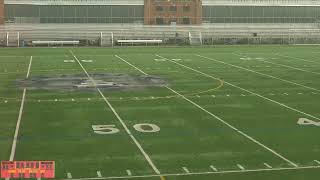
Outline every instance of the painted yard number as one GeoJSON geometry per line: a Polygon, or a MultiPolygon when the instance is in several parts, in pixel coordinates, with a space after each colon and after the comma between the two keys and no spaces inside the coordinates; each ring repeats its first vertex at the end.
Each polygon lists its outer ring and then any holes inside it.
{"type": "Polygon", "coordinates": [[[320,126],[320,122],[316,122],[308,119],[306,118],[300,118],[297,123],[300,125],[309,125],[320,126]]]}
{"type": "MultiPolygon", "coordinates": [[[[114,125],[92,125],[92,130],[93,128],[94,133],[104,135],[110,134],[114,134],[120,132],[120,130],[114,125]]],[[[160,131],[160,127],[154,124],[142,123],[144,124],[136,124],[133,126],[136,131],[144,133],[153,133],[158,132],[160,131]]]]}

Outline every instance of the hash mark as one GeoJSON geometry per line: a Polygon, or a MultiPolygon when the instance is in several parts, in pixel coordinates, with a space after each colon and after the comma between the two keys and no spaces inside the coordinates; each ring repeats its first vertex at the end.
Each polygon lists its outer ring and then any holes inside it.
{"type": "Polygon", "coordinates": [[[265,163],[263,163],[265,166],[271,169],[272,169],[272,165],[271,167],[269,164],[265,163]]]}
{"type": "Polygon", "coordinates": [[[186,167],[182,167],[182,168],[186,173],[190,173],[190,172],[186,167]]]}
{"type": "Polygon", "coordinates": [[[217,168],[212,165],[209,167],[214,171],[216,172],[217,170],[218,172],[217,168]]]}
{"type": "Polygon", "coordinates": [[[238,164],[237,165],[240,170],[245,170],[245,169],[242,165],[238,164]]]}

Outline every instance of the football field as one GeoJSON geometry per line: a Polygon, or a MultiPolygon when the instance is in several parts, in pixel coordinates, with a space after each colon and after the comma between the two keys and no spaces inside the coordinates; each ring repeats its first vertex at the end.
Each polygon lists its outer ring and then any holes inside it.
{"type": "Polygon", "coordinates": [[[320,46],[219,46],[203,48],[169,48],[147,47],[113,48],[40,48],[0,49],[0,160],[55,160],[56,179],[75,179],[182,180],[305,180],[317,179],[320,175],[320,46]],[[81,80],[80,84],[68,86],[66,78],[73,82],[81,80]],[[122,84],[116,81],[122,78],[127,80],[122,84]],[[107,76],[109,81],[98,79],[107,76]],[[142,84],[129,84],[136,81],[142,84]],[[48,78],[51,84],[45,83],[48,78]],[[150,84],[144,84],[147,80],[150,84]]]}

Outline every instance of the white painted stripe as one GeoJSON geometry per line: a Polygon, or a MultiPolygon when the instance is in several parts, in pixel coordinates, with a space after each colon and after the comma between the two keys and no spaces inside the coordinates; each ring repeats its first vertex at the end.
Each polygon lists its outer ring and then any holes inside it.
{"type": "Polygon", "coordinates": [[[31,56],[30,59],[27,73],[26,78],[30,78],[29,77],[31,71],[31,68],[32,64],[33,56],[31,56]]]}
{"type": "Polygon", "coordinates": [[[187,167],[182,167],[182,168],[186,173],[190,173],[190,172],[187,167]]]}
{"type": "MultiPolygon", "coordinates": [[[[211,171],[207,172],[201,172],[185,173],[181,173],[161,174],[147,175],[133,176],[129,176],[131,177],[125,176],[121,176],[107,177],[99,178],[101,180],[106,179],[110,180],[111,179],[129,179],[146,178],[144,179],[155,177],[162,177],[160,176],[167,177],[171,177],[186,176],[201,175],[220,174],[228,174],[241,173],[260,172],[267,172],[286,171],[300,170],[307,169],[320,169],[320,166],[307,166],[303,167],[299,167],[281,168],[275,168],[271,169],[269,168],[261,169],[241,170],[218,171],[216,172],[211,171]]],[[[93,180],[98,179],[95,177],[91,178],[82,178],[72,179],[75,180],[93,180]]],[[[69,179],[64,179],[67,180],[71,180],[69,179]]]]}
{"type": "Polygon", "coordinates": [[[218,171],[217,168],[212,165],[210,167],[213,171],[217,172],[218,171]]]}
{"type": "Polygon", "coordinates": [[[281,57],[286,57],[287,58],[299,60],[307,62],[317,63],[314,61],[308,60],[301,58],[294,57],[290,56],[287,56],[279,54],[274,54],[281,57]]]}
{"type": "Polygon", "coordinates": [[[237,164],[237,166],[241,171],[242,169],[242,171],[246,169],[242,166],[243,165],[237,164]]]}
{"type": "Polygon", "coordinates": [[[130,170],[126,170],[128,176],[132,176],[132,172],[130,170]]]}
{"type": "Polygon", "coordinates": [[[313,161],[315,162],[319,165],[320,165],[320,161],[316,160],[313,161]]]}
{"type": "MultiPolygon", "coordinates": [[[[302,114],[312,118],[316,119],[320,121],[320,118],[316,117],[312,115],[299,110],[274,100],[266,97],[259,94],[246,89],[245,89],[233,84],[226,81],[224,81],[225,83],[226,84],[244,91],[259,97],[274,103],[291,110],[302,114]]],[[[191,68],[180,63],[176,62],[172,62],[186,68],[199,73],[207,77],[209,77],[213,79],[218,80],[218,78],[212,76],[195,69],[191,68]]]]}
{"type": "MultiPolygon", "coordinates": [[[[26,88],[24,88],[21,103],[18,118],[16,125],[14,136],[12,144],[10,156],[9,161],[13,161],[15,156],[16,149],[18,138],[20,126],[23,112],[25,99],[26,95],[26,88]]],[[[27,73],[26,78],[28,78],[30,74],[30,70],[32,65],[32,57],[31,55],[30,59],[27,73]]]]}
{"type": "MultiPolygon", "coordinates": [[[[227,126],[253,142],[257,144],[265,149],[269,151],[280,158],[289,163],[295,167],[297,167],[297,165],[280,154],[276,152],[270,148],[261,143],[252,137],[241,131],[233,126],[216,115],[210,112],[204,108],[187,98],[183,95],[179,93],[167,86],[164,86],[168,89],[174,93],[178,95],[190,103],[207,113],[227,126]]],[[[135,66],[131,64],[122,58],[118,56],[117,56],[119,59],[141,72],[145,75],[149,75],[143,71],[135,66]]],[[[167,59],[168,61],[173,62],[177,64],[181,64],[174,61],[167,59]]],[[[158,57],[163,58],[165,58],[164,57],[157,55],[158,57]]],[[[201,72],[197,70],[196,70],[194,71],[201,72]]],[[[186,66],[182,65],[184,66],[182,67],[188,67],[186,66]]],[[[190,69],[192,69],[191,67],[190,69]]]]}
{"type": "Polygon", "coordinates": [[[156,174],[160,174],[160,172],[158,168],[155,165],[149,156],[142,147],[141,145],[133,135],[127,126],[114,108],[101,91],[98,87],[95,81],[88,73],[81,63],[71,50],[70,51],[70,52],[81,67],[86,75],[90,79],[101,96],[104,100],[105,102],[119,121],[125,130],[128,135],[132,140],[138,148],[145,158],[156,174]]]}
{"type": "Polygon", "coordinates": [[[271,169],[273,167],[269,165],[270,164],[264,163],[263,163],[266,167],[271,169]]]}
{"type": "Polygon", "coordinates": [[[97,175],[100,179],[102,176],[101,171],[97,171],[97,175]]]}
{"type": "Polygon", "coordinates": [[[264,60],[258,60],[266,63],[267,63],[276,65],[284,67],[291,69],[292,69],[304,72],[311,73],[315,74],[320,75],[320,73],[316,72],[309,71],[304,69],[294,67],[287,65],[276,63],[264,60]]]}
{"type": "Polygon", "coordinates": [[[72,174],[68,172],[67,174],[67,178],[70,179],[72,179],[72,174]]]}
{"type": "MultiPolygon", "coordinates": [[[[195,103],[189,100],[182,95],[179,96],[181,96],[185,99],[199,108],[206,112],[220,121],[232,129],[241,134],[252,141],[264,148],[271,152],[275,155],[287,162],[295,167],[299,166],[280,154],[263,144],[252,137],[241,131],[225,121],[219,117],[208,111],[202,107],[195,103]]],[[[199,73],[207,77],[213,78],[213,79],[217,80],[217,78],[207,74],[184,65],[176,62],[174,61],[170,61],[169,59],[169,61],[186,68],[199,73]]],[[[230,85],[231,86],[236,87],[247,92],[258,96],[261,97],[267,98],[256,93],[254,93],[248,90],[244,89],[232,84],[225,81],[225,83],[230,85]]],[[[270,98],[269,100],[271,100],[270,98]]],[[[288,107],[287,105],[286,107],[288,107]]]]}
{"type": "MultiPolygon", "coordinates": [[[[206,59],[217,62],[230,66],[235,67],[239,69],[241,69],[257,74],[267,77],[275,79],[291,84],[309,89],[320,92],[320,90],[312,87],[307,86],[297,83],[287,80],[277,77],[267,74],[266,74],[252,70],[253,69],[248,69],[243,67],[228,63],[211,58],[197,54],[195,54],[196,56],[201,57],[205,59],[206,59]]],[[[241,55],[233,54],[239,56],[241,55]]]]}

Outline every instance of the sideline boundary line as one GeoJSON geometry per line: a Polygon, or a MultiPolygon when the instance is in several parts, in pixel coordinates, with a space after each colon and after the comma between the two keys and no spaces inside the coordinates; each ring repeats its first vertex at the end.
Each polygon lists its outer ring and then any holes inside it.
{"type": "Polygon", "coordinates": [[[74,58],[78,63],[82,69],[89,79],[93,84],[105,102],[119,121],[125,130],[126,132],[138,148],[145,158],[149,164],[156,174],[161,174],[159,170],[155,165],[149,156],[142,147],[140,143],[138,141],[133,135],[129,129],[120,116],[111,104],[107,99],[102,92],[98,87],[96,82],[89,74],[79,60],[75,55],[72,50],[69,50],[72,55],[74,58]]]}
{"type": "MultiPolygon", "coordinates": [[[[196,56],[209,60],[224,64],[230,66],[247,71],[257,74],[261,75],[262,76],[267,77],[278,80],[291,84],[302,87],[308,89],[309,89],[320,92],[320,90],[312,87],[307,86],[297,83],[287,80],[270,75],[255,71],[251,69],[250,69],[240,66],[228,63],[212,58],[200,55],[201,54],[195,54],[196,56]]],[[[234,55],[239,56],[245,57],[247,56],[238,55],[233,53],[234,55]]]]}
{"type": "MultiPolygon", "coordinates": [[[[10,156],[9,161],[13,161],[15,156],[16,149],[18,138],[20,126],[23,112],[25,100],[26,92],[26,88],[24,88],[21,103],[18,118],[16,125],[14,136],[12,144],[10,156]]],[[[28,78],[29,77],[31,68],[32,62],[33,57],[31,55],[30,59],[27,73],[26,78],[28,78]]]]}
{"type": "MultiPolygon", "coordinates": [[[[163,86],[165,87],[172,92],[178,95],[182,98],[195,106],[213,117],[230,128],[237,132],[248,139],[272,153],[281,159],[285,161],[295,167],[298,167],[298,165],[286,158],[272,149],[261,143],[252,137],[243,132],[230,124],[222,119],[216,115],[210,112],[204,108],[193,101],[189,99],[183,95],[174,90],[167,86],[163,86]]],[[[134,68],[139,71],[145,75],[149,75],[137,67],[133,65],[119,56],[117,55],[115,55],[116,57],[134,68]]],[[[158,57],[166,59],[170,61],[175,62],[164,57],[157,55],[158,57]]]]}
{"type": "MultiPolygon", "coordinates": [[[[309,117],[316,119],[320,121],[320,118],[317,117],[299,110],[284,104],[272,99],[268,98],[264,96],[249,90],[243,88],[233,84],[226,81],[224,81],[225,83],[233,87],[241,90],[251,94],[259,97],[266,100],[274,103],[291,110],[309,117]]],[[[206,73],[200,71],[192,68],[183,64],[174,61],[170,61],[180,66],[185,67],[185,68],[193,71],[203,75],[210,78],[215,79],[219,79],[215,77],[206,73]]]]}
{"type": "Polygon", "coordinates": [[[150,175],[130,176],[120,176],[95,178],[87,178],[69,179],[63,179],[66,180],[97,180],[116,179],[127,179],[142,178],[161,177],[167,177],[186,176],[202,175],[219,174],[225,174],[240,173],[244,173],[263,172],[284,171],[296,170],[311,169],[319,169],[320,167],[320,166],[306,166],[302,167],[298,167],[282,168],[277,168],[269,169],[271,168],[257,169],[235,170],[218,171],[200,172],[180,173],[173,174],[175,173],[168,174],[150,175]]]}

